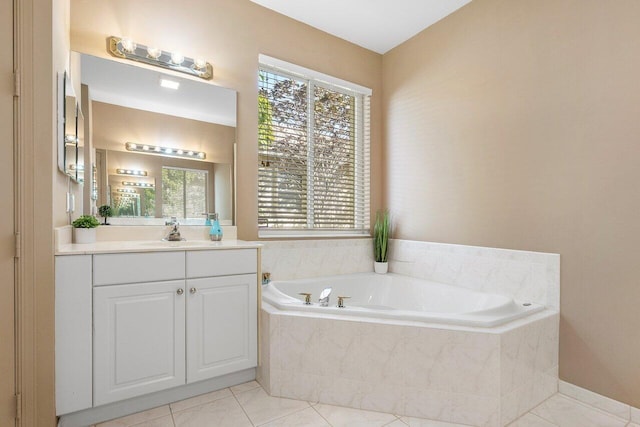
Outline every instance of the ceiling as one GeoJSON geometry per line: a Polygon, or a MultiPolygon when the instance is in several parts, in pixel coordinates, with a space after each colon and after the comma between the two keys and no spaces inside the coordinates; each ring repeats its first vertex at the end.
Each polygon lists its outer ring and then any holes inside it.
{"type": "Polygon", "coordinates": [[[251,0],[253,2],[370,50],[383,54],[470,2],[470,0],[307,0],[251,0]]]}

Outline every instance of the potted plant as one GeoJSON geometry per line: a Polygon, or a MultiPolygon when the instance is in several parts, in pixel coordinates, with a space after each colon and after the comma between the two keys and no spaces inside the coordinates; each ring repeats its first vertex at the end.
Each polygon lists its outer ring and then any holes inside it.
{"type": "Polygon", "coordinates": [[[74,242],[79,244],[92,243],[96,242],[96,227],[98,227],[100,223],[94,216],[90,215],[82,215],[72,222],[72,226],[74,227],[74,242]]]}
{"type": "Polygon", "coordinates": [[[374,261],[374,272],[381,274],[387,273],[388,269],[388,243],[391,227],[390,223],[389,212],[385,210],[376,212],[376,219],[373,232],[374,261]]]}
{"type": "Polygon", "coordinates": [[[104,222],[103,225],[108,225],[107,220],[108,218],[113,216],[113,210],[110,205],[103,205],[98,208],[98,212],[100,216],[104,218],[104,222]]]}

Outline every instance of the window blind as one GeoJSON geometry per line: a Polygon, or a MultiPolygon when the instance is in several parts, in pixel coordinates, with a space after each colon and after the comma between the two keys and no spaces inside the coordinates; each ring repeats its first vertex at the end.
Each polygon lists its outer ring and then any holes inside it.
{"type": "Polygon", "coordinates": [[[340,86],[262,64],[259,72],[258,199],[258,218],[260,231],[289,231],[304,234],[315,234],[331,232],[369,233],[370,178],[369,153],[369,96],[340,86]]]}

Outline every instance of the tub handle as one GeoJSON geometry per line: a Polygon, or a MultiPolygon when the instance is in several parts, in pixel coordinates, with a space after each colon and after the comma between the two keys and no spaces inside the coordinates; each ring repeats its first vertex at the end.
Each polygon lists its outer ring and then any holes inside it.
{"type": "Polygon", "coordinates": [[[343,299],[348,299],[351,297],[349,296],[338,296],[338,303],[337,307],[341,308],[345,308],[343,299]]]}
{"type": "Polygon", "coordinates": [[[304,296],[304,304],[307,305],[311,305],[311,293],[299,293],[299,295],[304,296]]]}

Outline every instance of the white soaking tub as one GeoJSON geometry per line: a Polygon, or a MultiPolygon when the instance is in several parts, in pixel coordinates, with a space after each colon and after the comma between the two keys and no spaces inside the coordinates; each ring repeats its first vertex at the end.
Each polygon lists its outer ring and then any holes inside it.
{"type": "Polygon", "coordinates": [[[263,287],[262,296],[265,301],[281,310],[307,311],[331,314],[339,314],[387,319],[407,320],[477,327],[491,327],[500,325],[542,310],[544,306],[526,301],[516,301],[512,298],[496,294],[480,292],[436,282],[390,273],[384,275],[372,273],[360,273],[346,275],[286,281],[274,281],[263,287]],[[318,298],[323,289],[332,287],[329,304],[326,308],[319,305],[318,298]],[[298,293],[311,293],[311,305],[303,304],[304,297],[298,293]],[[337,307],[338,296],[350,297],[344,300],[344,308],[337,307]]]}

